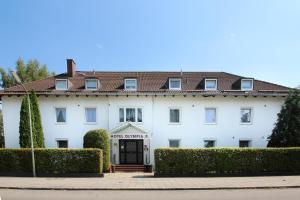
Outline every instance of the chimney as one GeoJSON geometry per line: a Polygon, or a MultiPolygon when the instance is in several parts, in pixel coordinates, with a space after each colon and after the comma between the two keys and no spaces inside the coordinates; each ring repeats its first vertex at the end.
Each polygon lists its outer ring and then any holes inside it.
{"type": "Polygon", "coordinates": [[[76,64],[74,60],[72,59],[67,59],[67,73],[68,77],[74,77],[76,73],[76,64]]]}

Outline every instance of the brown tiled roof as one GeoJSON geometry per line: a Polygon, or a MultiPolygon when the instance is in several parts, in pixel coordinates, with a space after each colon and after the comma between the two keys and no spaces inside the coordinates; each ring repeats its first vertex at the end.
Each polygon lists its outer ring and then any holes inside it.
{"type": "MultiPolygon", "coordinates": [[[[254,79],[254,90],[249,92],[240,91],[240,80],[248,77],[243,77],[223,72],[145,72],[86,72],[78,71],[74,77],[68,77],[66,73],[51,77],[41,80],[35,81],[25,84],[26,90],[34,90],[39,94],[59,95],[72,94],[81,95],[92,94],[96,95],[111,94],[174,94],[191,93],[207,95],[222,95],[226,94],[239,95],[244,95],[245,93],[253,95],[264,95],[268,94],[275,95],[282,94],[286,95],[289,89],[288,87],[257,80],[254,79]],[[100,88],[96,91],[85,91],[85,78],[97,78],[100,82],[100,88]],[[218,91],[204,91],[204,82],[205,78],[214,78],[218,79],[218,91]],[[129,92],[124,90],[124,78],[137,78],[138,90],[129,92]],[[168,82],[169,78],[182,78],[182,90],[178,91],[172,91],[168,89],[168,82]],[[69,90],[65,91],[59,91],[55,90],[55,80],[60,78],[69,80],[69,90]]],[[[20,86],[15,86],[6,89],[0,93],[0,95],[23,94],[25,90],[20,86]]]]}

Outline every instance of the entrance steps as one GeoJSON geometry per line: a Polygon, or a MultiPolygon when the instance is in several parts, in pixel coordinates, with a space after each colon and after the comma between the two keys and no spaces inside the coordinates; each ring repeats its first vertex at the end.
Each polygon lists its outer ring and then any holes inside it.
{"type": "Polygon", "coordinates": [[[145,166],[143,165],[125,165],[121,164],[123,165],[117,165],[113,166],[115,167],[115,170],[113,171],[118,172],[144,172],[145,170],[145,166]]]}

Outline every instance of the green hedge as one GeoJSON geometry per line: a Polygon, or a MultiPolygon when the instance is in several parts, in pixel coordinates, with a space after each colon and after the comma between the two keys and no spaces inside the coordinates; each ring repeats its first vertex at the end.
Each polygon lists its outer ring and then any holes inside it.
{"type": "MultiPolygon", "coordinates": [[[[91,173],[102,174],[103,161],[102,150],[98,149],[35,149],[35,154],[36,170],[37,174],[68,174],[91,173]]],[[[32,172],[32,168],[31,149],[27,148],[21,149],[0,149],[0,173],[25,173],[32,172]]]]}
{"type": "Polygon", "coordinates": [[[155,175],[160,176],[188,176],[223,175],[241,175],[278,174],[283,174],[287,173],[296,174],[300,174],[300,148],[263,148],[259,149],[245,148],[217,148],[195,149],[180,149],[164,148],[164,149],[155,149],[155,175]]]}
{"type": "Polygon", "coordinates": [[[97,129],[95,130],[91,130],[86,133],[83,139],[83,147],[86,148],[98,148],[103,150],[103,170],[104,172],[108,172],[109,171],[110,163],[110,145],[109,136],[106,130],[104,129],[97,129]]]}

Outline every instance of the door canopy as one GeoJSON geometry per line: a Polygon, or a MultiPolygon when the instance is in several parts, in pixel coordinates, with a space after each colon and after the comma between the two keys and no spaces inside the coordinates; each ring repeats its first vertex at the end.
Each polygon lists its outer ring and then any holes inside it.
{"type": "Polygon", "coordinates": [[[150,139],[150,135],[148,131],[145,130],[130,122],[127,122],[123,124],[114,128],[110,132],[111,139],[150,139]]]}

